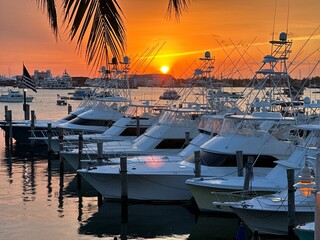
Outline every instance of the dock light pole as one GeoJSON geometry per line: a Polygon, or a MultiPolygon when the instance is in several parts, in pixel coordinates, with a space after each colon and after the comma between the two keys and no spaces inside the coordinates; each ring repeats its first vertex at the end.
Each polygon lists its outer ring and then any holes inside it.
{"type": "Polygon", "coordinates": [[[316,160],[316,176],[315,181],[316,185],[315,194],[316,203],[315,212],[315,226],[314,239],[316,239],[320,237],[320,161],[320,153],[317,153],[316,160]]]}
{"type": "Polygon", "coordinates": [[[30,110],[28,105],[27,104],[27,99],[26,97],[27,89],[23,89],[23,104],[24,118],[25,120],[29,120],[29,110],[30,110]]]}
{"type": "Polygon", "coordinates": [[[311,171],[306,165],[302,170],[301,176],[299,176],[299,181],[297,184],[293,185],[298,188],[301,194],[306,197],[310,196],[315,193],[315,210],[314,219],[315,223],[314,238],[315,240],[319,238],[320,236],[320,183],[320,151],[316,156],[316,176],[315,178],[311,176],[311,171]]]}

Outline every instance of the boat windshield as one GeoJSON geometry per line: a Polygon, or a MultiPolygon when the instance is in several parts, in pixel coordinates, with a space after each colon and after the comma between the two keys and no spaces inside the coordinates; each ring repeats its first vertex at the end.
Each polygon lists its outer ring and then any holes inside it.
{"type": "Polygon", "coordinates": [[[303,135],[302,137],[306,139],[303,143],[303,144],[306,149],[313,150],[318,150],[320,146],[320,140],[319,142],[320,136],[320,131],[311,131],[311,132],[307,130],[303,130],[303,135]]]}
{"type": "Polygon", "coordinates": [[[198,127],[199,130],[204,132],[213,133],[218,133],[221,131],[223,119],[222,117],[215,117],[211,115],[205,115],[201,117],[198,127]]]}
{"type": "Polygon", "coordinates": [[[139,116],[141,117],[154,116],[158,114],[155,112],[153,107],[145,106],[133,105],[129,105],[124,115],[127,117],[134,117],[139,116]]]}
{"type": "Polygon", "coordinates": [[[105,110],[109,111],[113,110],[123,112],[125,112],[127,108],[127,104],[122,102],[110,102],[100,101],[96,101],[92,109],[101,110],[105,110]]]}
{"type": "Polygon", "coordinates": [[[176,110],[178,111],[168,111],[164,110],[160,116],[159,119],[158,124],[162,125],[181,126],[185,126],[189,124],[193,124],[198,121],[200,120],[201,114],[200,112],[194,111],[182,111],[176,110]]]}
{"type": "Polygon", "coordinates": [[[291,139],[292,136],[298,133],[298,131],[294,130],[293,121],[289,121],[283,120],[279,121],[266,119],[258,119],[252,120],[254,119],[229,118],[225,118],[223,122],[221,130],[219,135],[224,136],[231,134],[235,135],[250,136],[258,136],[268,132],[271,136],[272,135],[278,139],[287,140],[291,139]]]}

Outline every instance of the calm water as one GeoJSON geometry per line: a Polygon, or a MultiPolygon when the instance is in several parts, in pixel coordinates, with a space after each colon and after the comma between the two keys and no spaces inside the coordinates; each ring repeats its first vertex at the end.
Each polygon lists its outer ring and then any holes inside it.
{"type": "MultiPolygon", "coordinates": [[[[181,205],[163,205],[129,204],[128,209],[128,216],[127,221],[121,217],[121,203],[103,202],[99,208],[96,193],[89,185],[82,181],[81,189],[78,188],[76,174],[65,165],[64,175],[60,177],[59,163],[58,159],[53,159],[51,168],[48,168],[48,158],[46,154],[46,149],[38,149],[35,153],[29,148],[15,146],[12,152],[5,148],[3,134],[0,137],[0,239],[13,240],[22,239],[26,240],[43,239],[112,239],[116,238],[122,239],[231,239],[235,237],[239,222],[238,218],[230,216],[207,215],[199,214],[189,207],[181,205]]],[[[30,103],[31,110],[35,110],[38,119],[59,119],[67,114],[67,106],[56,106],[56,93],[65,97],[70,90],[63,90],[58,92],[53,90],[39,90],[38,93],[27,92],[35,96],[34,102],[30,103]]],[[[157,99],[164,89],[143,89],[134,90],[134,99],[157,99]]],[[[0,103],[0,113],[3,117],[4,108],[6,104],[13,112],[13,119],[23,119],[22,104],[18,103],[12,104],[0,103]]],[[[69,101],[74,110],[79,103],[78,101],[69,101]]],[[[264,237],[261,239],[282,239],[271,237],[264,237]]],[[[247,236],[251,236],[250,230],[247,236]]]]}

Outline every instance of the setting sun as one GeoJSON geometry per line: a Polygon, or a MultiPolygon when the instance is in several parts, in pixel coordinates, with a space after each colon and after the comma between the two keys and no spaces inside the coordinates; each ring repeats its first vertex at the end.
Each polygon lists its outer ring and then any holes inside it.
{"type": "Polygon", "coordinates": [[[161,70],[161,72],[165,74],[169,71],[169,67],[167,66],[162,66],[160,70],[161,70]]]}

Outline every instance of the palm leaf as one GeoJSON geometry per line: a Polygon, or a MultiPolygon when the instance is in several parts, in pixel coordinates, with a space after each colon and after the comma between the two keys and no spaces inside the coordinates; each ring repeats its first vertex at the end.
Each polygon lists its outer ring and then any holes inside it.
{"type": "Polygon", "coordinates": [[[58,35],[58,31],[57,16],[55,4],[55,0],[37,0],[37,2],[39,5],[43,10],[47,9],[47,14],[51,28],[56,36],[58,35]]]}
{"type": "MultiPolygon", "coordinates": [[[[65,12],[64,23],[67,23],[67,28],[69,31],[69,36],[71,40],[77,39],[77,47],[80,52],[83,43],[86,39],[86,48],[85,55],[88,64],[96,68],[108,63],[109,56],[109,51],[111,51],[112,55],[120,59],[125,50],[125,43],[126,38],[125,33],[125,28],[121,17],[124,15],[119,5],[116,0],[63,0],[63,8],[65,12]]],[[[56,37],[58,34],[57,15],[56,13],[55,0],[36,0],[43,9],[47,9],[47,13],[51,27],[56,37]]],[[[182,12],[187,10],[190,0],[169,0],[167,11],[167,16],[171,17],[173,12],[178,20],[182,13],[182,12]]]]}
{"type": "Polygon", "coordinates": [[[188,9],[188,5],[190,4],[190,0],[169,0],[168,6],[167,9],[167,17],[168,15],[169,19],[174,12],[176,19],[180,19],[179,18],[182,14],[182,13],[188,9]]]}
{"type": "Polygon", "coordinates": [[[77,42],[78,50],[81,50],[82,42],[88,37],[86,45],[86,59],[88,64],[92,64],[92,66],[96,68],[104,64],[108,63],[109,50],[115,58],[120,59],[125,51],[125,28],[121,17],[123,13],[116,0],[64,0],[64,5],[65,15],[64,22],[66,22],[69,30],[69,36],[72,41],[77,36],[77,42]]]}

